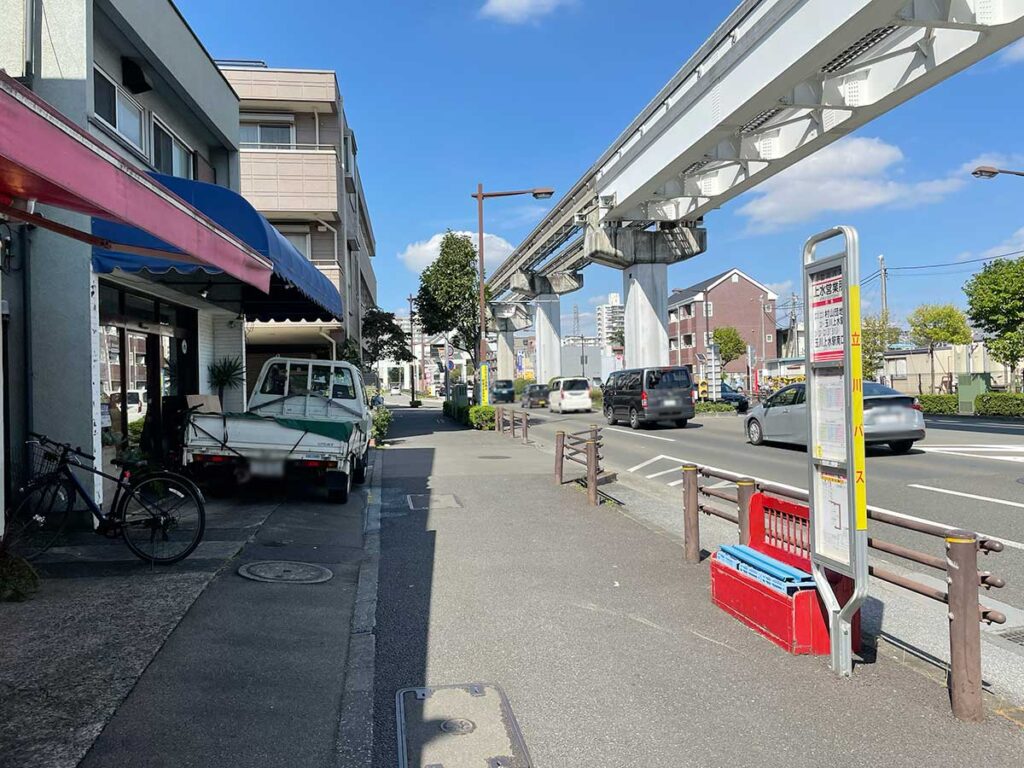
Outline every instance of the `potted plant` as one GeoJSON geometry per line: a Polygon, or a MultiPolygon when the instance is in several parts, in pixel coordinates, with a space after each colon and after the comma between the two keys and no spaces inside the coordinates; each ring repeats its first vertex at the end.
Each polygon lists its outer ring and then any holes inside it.
{"type": "Polygon", "coordinates": [[[245,365],[239,357],[233,358],[223,358],[210,364],[207,369],[211,386],[215,387],[223,410],[224,406],[224,390],[236,388],[244,384],[245,376],[245,365]]]}

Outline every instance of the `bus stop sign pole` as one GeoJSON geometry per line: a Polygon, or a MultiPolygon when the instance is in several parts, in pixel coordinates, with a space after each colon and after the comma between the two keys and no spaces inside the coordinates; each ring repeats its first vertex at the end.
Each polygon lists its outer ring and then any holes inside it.
{"type": "Polygon", "coordinates": [[[866,480],[865,465],[858,236],[855,228],[840,226],[814,236],[806,242],[803,252],[803,281],[807,343],[806,385],[811,549],[812,570],[816,585],[829,613],[832,669],[842,677],[852,674],[852,620],[866,597],[868,580],[866,480]],[[855,583],[852,597],[841,606],[828,578],[828,571],[848,577],[855,583]],[[819,257],[819,246],[839,238],[843,246],[837,254],[819,257]]]}

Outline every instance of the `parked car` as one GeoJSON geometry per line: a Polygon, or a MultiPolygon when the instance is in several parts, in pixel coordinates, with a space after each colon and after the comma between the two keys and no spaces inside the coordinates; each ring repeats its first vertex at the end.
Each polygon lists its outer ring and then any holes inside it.
{"type": "Polygon", "coordinates": [[[572,411],[579,411],[590,412],[593,408],[589,382],[587,378],[577,377],[566,377],[553,380],[549,389],[549,412],[565,413],[572,411]]]}
{"type": "MultiPolygon", "coordinates": [[[[925,438],[925,424],[921,406],[915,398],[874,382],[864,382],[864,423],[865,443],[870,445],[887,444],[895,454],[909,453],[915,441],[925,438]]],[[[798,383],[781,389],[751,410],[745,421],[745,430],[750,443],[757,446],[770,441],[807,446],[807,413],[804,383],[798,383]]]]}
{"type": "Polygon", "coordinates": [[[400,387],[396,385],[397,386],[392,386],[389,391],[390,395],[400,395],[401,393],[401,389],[400,387]]]}
{"type": "Polygon", "coordinates": [[[528,409],[547,405],[549,397],[549,389],[546,385],[540,384],[532,384],[525,387],[522,396],[522,407],[528,409]]]}
{"type": "Polygon", "coordinates": [[[509,379],[496,379],[492,381],[490,389],[490,399],[492,403],[513,403],[515,399],[514,382],[509,379]]]}
{"type": "Polygon", "coordinates": [[[745,395],[725,382],[721,383],[721,401],[732,404],[736,409],[738,413],[746,413],[749,408],[749,401],[745,395]]]}
{"type": "Polygon", "coordinates": [[[685,427],[695,413],[693,381],[689,369],[682,367],[652,367],[619,371],[610,375],[604,387],[604,414],[608,424],[614,425],[625,419],[634,430],[644,425],[662,421],[672,421],[679,427],[685,427]]]}

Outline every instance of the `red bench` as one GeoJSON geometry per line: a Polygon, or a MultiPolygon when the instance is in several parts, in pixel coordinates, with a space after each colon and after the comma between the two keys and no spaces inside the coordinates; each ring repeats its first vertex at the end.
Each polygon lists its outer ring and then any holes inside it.
{"type": "MultiPolygon", "coordinates": [[[[719,560],[716,553],[711,560],[711,588],[713,603],[792,654],[828,655],[830,647],[827,610],[816,589],[801,589],[792,594],[785,594],[719,560]]],[[[760,493],[752,497],[748,511],[740,510],[740,514],[749,513],[749,547],[784,564],[811,573],[809,543],[809,511],[808,506],[760,493]]],[[[845,603],[853,594],[853,581],[847,577],[830,573],[829,580],[840,603],[845,603]]],[[[858,612],[853,625],[853,649],[860,651],[860,616],[858,612]]]]}

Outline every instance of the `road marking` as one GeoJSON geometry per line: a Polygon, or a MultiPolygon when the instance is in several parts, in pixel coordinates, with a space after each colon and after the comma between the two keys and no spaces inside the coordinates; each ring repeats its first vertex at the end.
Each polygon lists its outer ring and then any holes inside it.
{"type": "Polygon", "coordinates": [[[636,431],[613,428],[609,427],[604,428],[608,431],[621,433],[638,437],[669,442],[677,442],[674,439],[647,434],[640,433],[636,431]]]}
{"type": "Polygon", "coordinates": [[[1010,456],[980,455],[977,453],[968,453],[963,451],[966,450],[976,450],[969,446],[961,446],[964,450],[958,451],[921,445],[917,447],[926,452],[939,455],[956,456],[978,459],[1000,461],[1004,461],[1018,463],[1024,463],[1024,456],[1010,456]]]}
{"type": "Polygon", "coordinates": [[[926,423],[929,422],[940,424],[947,424],[971,427],[983,426],[988,427],[996,427],[1016,429],[1024,429],[1024,425],[1002,422],[966,422],[955,420],[939,419],[926,417],[926,423]]]}
{"type": "Polygon", "coordinates": [[[914,488],[966,498],[994,503],[1017,508],[1024,509],[1024,503],[1021,503],[963,492],[940,488],[917,484],[908,484],[908,487],[914,488]]]}
{"type": "Polygon", "coordinates": [[[630,473],[634,473],[639,470],[649,465],[661,460],[663,457],[660,455],[639,464],[627,470],[630,473]]]}
{"type": "Polygon", "coordinates": [[[681,471],[679,467],[674,467],[667,470],[660,471],[649,475],[646,475],[646,479],[652,479],[661,476],[681,471]]]}

